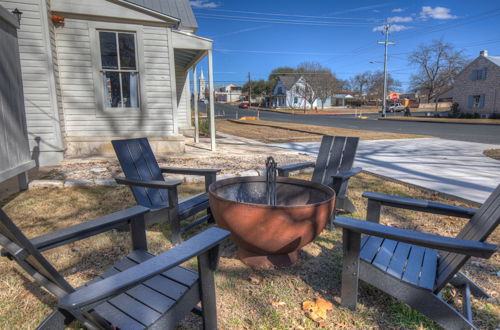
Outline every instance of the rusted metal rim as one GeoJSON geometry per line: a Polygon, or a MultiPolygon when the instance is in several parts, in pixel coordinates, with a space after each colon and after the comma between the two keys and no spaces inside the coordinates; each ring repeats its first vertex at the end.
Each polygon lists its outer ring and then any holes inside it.
{"type": "MultiPolygon", "coordinates": [[[[335,191],[331,188],[325,185],[318,183],[304,180],[285,177],[277,177],[277,183],[282,183],[303,186],[323,191],[331,197],[317,203],[298,205],[279,205],[273,206],[265,204],[258,204],[238,201],[237,203],[251,207],[263,208],[264,207],[278,209],[287,209],[317,206],[324,204],[335,199],[335,191]]],[[[216,194],[216,190],[222,187],[235,184],[239,184],[257,182],[266,182],[266,178],[263,176],[245,176],[243,177],[234,177],[217,181],[211,184],[208,191],[210,196],[221,201],[236,202],[235,200],[223,198],[216,194]]]]}

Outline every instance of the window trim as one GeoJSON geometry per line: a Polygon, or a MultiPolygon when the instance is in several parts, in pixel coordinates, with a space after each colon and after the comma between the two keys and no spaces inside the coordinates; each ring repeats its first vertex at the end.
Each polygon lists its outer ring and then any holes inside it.
{"type": "MultiPolygon", "coordinates": [[[[146,73],[142,54],[144,54],[143,33],[142,26],[139,25],[103,22],[88,22],[89,26],[90,45],[92,61],[92,74],[94,85],[94,91],[96,107],[96,117],[117,117],[121,118],[125,116],[126,118],[142,117],[147,111],[146,80],[146,73]],[[138,74],[138,88],[139,108],[109,108],[105,107],[102,83],[102,71],[103,73],[101,58],[99,34],[100,31],[131,33],[135,33],[136,53],[136,66],[138,74]]],[[[119,70],[123,72],[128,70],[119,70]]]]}

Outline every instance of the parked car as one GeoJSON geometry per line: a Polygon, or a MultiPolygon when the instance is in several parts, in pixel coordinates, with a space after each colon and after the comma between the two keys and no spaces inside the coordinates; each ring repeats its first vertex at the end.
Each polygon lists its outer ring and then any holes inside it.
{"type": "Polygon", "coordinates": [[[247,103],[240,103],[239,106],[239,108],[247,109],[249,108],[249,104],[247,103]]]}
{"type": "Polygon", "coordinates": [[[389,105],[388,110],[390,112],[401,112],[405,111],[406,107],[400,103],[394,103],[389,105]]]}

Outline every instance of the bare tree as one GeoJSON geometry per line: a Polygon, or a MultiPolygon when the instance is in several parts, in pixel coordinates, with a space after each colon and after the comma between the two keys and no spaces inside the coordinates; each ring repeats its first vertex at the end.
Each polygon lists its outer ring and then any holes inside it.
{"type": "MultiPolygon", "coordinates": [[[[299,91],[298,91],[302,98],[311,105],[318,99],[321,100],[323,109],[325,101],[337,91],[338,87],[337,81],[330,68],[324,66],[317,62],[304,62],[299,64],[296,71],[302,74],[304,83],[300,85],[299,91]]],[[[306,108],[306,103],[304,106],[304,111],[306,108]]]]}
{"type": "Polygon", "coordinates": [[[325,103],[327,99],[333,97],[333,95],[340,91],[340,87],[338,81],[333,73],[329,70],[319,77],[319,85],[315,86],[315,90],[317,98],[321,101],[321,108],[323,109],[325,103]]]}
{"type": "Polygon", "coordinates": [[[418,67],[417,73],[411,76],[411,84],[412,90],[426,95],[429,103],[433,98],[436,103],[436,112],[437,110],[437,103],[439,96],[452,87],[455,77],[466,65],[467,61],[461,50],[456,50],[454,46],[440,39],[434,41],[428,45],[422,44],[408,57],[409,63],[418,67]]]}
{"type": "Polygon", "coordinates": [[[357,92],[358,92],[360,98],[363,98],[363,93],[368,86],[371,80],[372,74],[370,71],[366,71],[366,72],[358,74],[353,77],[349,79],[350,86],[352,91],[357,92]]]}
{"type": "Polygon", "coordinates": [[[317,98],[315,93],[311,85],[303,78],[305,77],[301,77],[296,83],[294,88],[295,90],[295,94],[302,98],[303,101],[304,113],[306,112],[308,103],[310,104],[311,108],[313,103],[316,99],[317,98]]]}
{"type": "MultiPolygon", "coordinates": [[[[377,99],[382,100],[383,96],[384,87],[383,89],[384,81],[384,75],[383,71],[376,71],[372,73],[370,71],[370,76],[369,81],[367,87],[367,92],[371,95],[376,97],[377,99]]],[[[402,83],[395,79],[388,73],[387,76],[387,90],[399,91],[402,83]]]]}

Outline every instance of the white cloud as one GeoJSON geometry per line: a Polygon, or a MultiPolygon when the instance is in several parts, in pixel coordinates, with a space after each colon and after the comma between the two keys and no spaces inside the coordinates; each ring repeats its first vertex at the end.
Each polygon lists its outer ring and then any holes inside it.
{"type": "Polygon", "coordinates": [[[393,17],[389,17],[387,20],[388,23],[401,22],[412,22],[413,20],[414,19],[410,16],[404,16],[406,17],[399,16],[395,16],[393,17]]]}
{"type": "Polygon", "coordinates": [[[215,8],[219,7],[219,4],[206,0],[191,0],[190,3],[190,5],[194,8],[198,9],[215,8]]]}
{"type": "Polygon", "coordinates": [[[405,9],[401,8],[394,8],[396,9],[392,9],[392,13],[393,12],[397,13],[405,11],[405,9]]]}
{"type": "Polygon", "coordinates": [[[450,14],[451,10],[452,9],[436,6],[438,7],[433,8],[430,6],[423,6],[421,11],[420,14],[420,18],[425,19],[431,18],[436,19],[453,19],[457,18],[457,16],[450,14]]]}
{"type": "MultiPolygon", "coordinates": [[[[392,24],[391,26],[390,24],[389,32],[397,32],[402,31],[408,29],[408,27],[403,25],[396,24],[392,24]]],[[[372,28],[374,29],[371,30],[375,32],[378,31],[384,31],[384,25],[383,25],[372,28]]]]}

